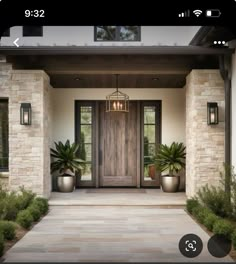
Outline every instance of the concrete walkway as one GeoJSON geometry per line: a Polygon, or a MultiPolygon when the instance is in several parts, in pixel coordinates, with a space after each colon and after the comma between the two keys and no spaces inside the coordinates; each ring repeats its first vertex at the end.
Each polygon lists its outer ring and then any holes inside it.
{"type": "Polygon", "coordinates": [[[50,206],[50,212],[44,218],[13,247],[8,251],[4,257],[6,262],[105,262],[202,262],[226,262],[233,261],[228,257],[221,259],[217,259],[211,256],[207,250],[207,242],[209,237],[186,213],[183,209],[161,209],[154,206],[135,206],[50,206]],[[194,259],[190,259],[181,255],[178,248],[178,244],[181,237],[189,233],[195,233],[202,239],[204,247],[202,253],[194,259]]]}
{"type": "Polygon", "coordinates": [[[167,206],[171,205],[178,206],[185,206],[186,200],[186,196],[184,192],[170,193],[165,193],[159,189],[148,189],[114,188],[100,188],[98,189],[76,189],[73,193],[68,193],[52,192],[51,197],[49,203],[51,205],[154,205],[167,206]]]}

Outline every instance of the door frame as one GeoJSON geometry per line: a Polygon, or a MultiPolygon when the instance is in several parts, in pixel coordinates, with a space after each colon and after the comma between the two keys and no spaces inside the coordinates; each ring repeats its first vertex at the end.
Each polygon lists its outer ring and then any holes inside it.
{"type": "MultiPolygon", "coordinates": [[[[93,111],[92,112],[92,142],[93,140],[92,149],[92,181],[80,181],[79,186],[84,187],[88,187],[105,188],[100,185],[99,164],[99,154],[100,136],[99,132],[100,116],[99,111],[101,102],[103,104],[105,100],[75,100],[75,119],[75,142],[79,142],[80,134],[80,113],[79,106],[92,106],[93,111]]],[[[158,188],[161,186],[153,186],[153,184],[144,181],[143,170],[144,165],[143,154],[144,153],[143,144],[144,133],[143,128],[143,107],[147,105],[156,105],[157,107],[156,118],[159,120],[158,133],[156,133],[156,139],[157,145],[162,142],[162,133],[161,135],[162,127],[162,100],[131,100],[137,102],[137,111],[136,115],[137,125],[137,171],[136,188],[145,187],[151,187],[158,188]]]]}

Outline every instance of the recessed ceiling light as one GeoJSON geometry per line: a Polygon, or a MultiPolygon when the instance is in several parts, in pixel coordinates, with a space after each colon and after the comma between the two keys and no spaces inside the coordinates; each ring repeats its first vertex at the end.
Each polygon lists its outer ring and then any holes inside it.
{"type": "Polygon", "coordinates": [[[157,77],[152,78],[153,81],[158,81],[160,79],[157,77]]]}
{"type": "Polygon", "coordinates": [[[79,81],[84,80],[82,78],[78,77],[74,78],[75,81],[79,81]]]}

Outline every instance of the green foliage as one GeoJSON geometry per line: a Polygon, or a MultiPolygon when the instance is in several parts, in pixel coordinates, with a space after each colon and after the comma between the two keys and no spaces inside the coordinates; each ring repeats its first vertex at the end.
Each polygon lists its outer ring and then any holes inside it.
{"type": "Polygon", "coordinates": [[[40,197],[36,197],[38,198],[35,198],[32,204],[35,206],[38,206],[39,210],[40,210],[41,214],[46,214],[48,211],[49,206],[48,205],[48,200],[44,198],[40,197]]]}
{"type": "Polygon", "coordinates": [[[27,209],[30,213],[32,216],[34,221],[38,221],[40,219],[41,213],[39,206],[36,204],[31,204],[27,209]]]}
{"type": "Polygon", "coordinates": [[[15,230],[16,228],[14,223],[9,221],[2,221],[4,220],[0,221],[0,231],[3,235],[5,239],[9,240],[13,240],[15,238],[16,234],[16,230],[15,230]]]}
{"type": "Polygon", "coordinates": [[[219,187],[210,186],[210,188],[208,185],[204,186],[198,191],[198,197],[200,201],[201,202],[207,207],[211,210],[217,215],[223,217],[230,215],[231,211],[231,206],[228,200],[228,198],[224,190],[219,187]]]}
{"type": "Polygon", "coordinates": [[[200,205],[197,205],[199,206],[193,208],[192,213],[197,220],[202,224],[203,224],[207,216],[212,213],[209,209],[200,205]]]}
{"type": "Polygon", "coordinates": [[[162,144],[160,145],[159,150],[155,158],[155,160],[156,168],[162,172],[168,170],[171,177],[174,173],[178,173],[179,171],[185,167],[185,159],[186,155],[185,151],[185,147],[182,143],[178,143],[174,142],[169,146],[162,144]]]}
{"type": "Polygon", "coordinates": [[[77,157],[77,152],[79,148],[79,144],[73,143],[72,145],[68,139],[64,145],[60,140],[58,144],[55,141],[55,145],[56,149],[51,149],[51,157],[55,158],[57,160],[52,162],[51,163],[51,171],[54,172],[59,170],[59,172],[63,174],[61,175],[66,175],[67,172],[70,171],[73,173],[84,168],[80,165],[85,161],[77,157]]]}
{"type": "Polygon", "coordinates": [[[2,233],[0,231],[0,258],[3,254],[4,250],[4,237],[2,233]]]}
{"type": "Polygon", "coordinates": [[[233,247],[236,251],[236,230],[234,230],[231,236],[232,243],[233,245],[233,247]]]}
{"type": "Polygon", "coordinates": [[[233,233],[234,229],[233,225],[228,221],[226,220],[221,219],[223,220],[220,220],[216,221],[214,225],[213,226],[213,232],[214,234],[223,235],[229,239],[231,239],[231,234],[233,233]]]}
{"type": "Polygon", "coordinates": [[[17,194],[14,192],[10,192],[1,202],[1,212],[0,219],[4,220],[8,220],[13,221],[16,219],[17,214],[19,210],[17,207],[17,194]]]}
{"type": "Polygon", "coordinates": [[[209,213],[205,218],[203,223],[209,231],[212,231],[213,229],[213,227],[217,220],[218,221],[220,218],[213,213],[209,213]]]}
{"type": "Polygon", "coordinates": [[[199,206],[199,202],[197,198],[189,198],[191,199],[187,199],[186,203],[186,207],[187,211],[191,214],[194,208],[199,206]]]}
{"type": "Polygon", "coordinates": [[[30,210],[26,209],[21,211],[20,211],[17,216],[16,220],[18,224],[20,224],[23,228],[27,229],[30,228],[33,222],[33,217],[29,211],[30,210]]]}
{"type": "Polygon", "coordinates": [[[17,200],[16,207],[20,210],[26,209],[30,204],[33,199],[34,199],[35,195],[32,191],[26,190],[25,191],[24,187],[21,187],[20,189],[21,193],[22,194],[18,195],[17,200]]]}

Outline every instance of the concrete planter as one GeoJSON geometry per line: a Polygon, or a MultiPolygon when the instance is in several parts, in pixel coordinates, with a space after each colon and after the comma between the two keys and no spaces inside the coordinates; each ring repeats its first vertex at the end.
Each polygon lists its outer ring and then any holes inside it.
{"type": "Polygon", "coordinates": [[[162,189],[164,192],[168,192],[172,193],[173,192],[177,192],[179,188],[180,182],[180,176],[172,176],[166,175],[161,177],[161,185],[162,189]]]}
{"type": "Polygon", "coordinates": [[[67,176],[58,176],[57,179],[57,183],[58,191],[63,192],[73,192],[75,188],[75,176],[65,175],[67,176]]]}

